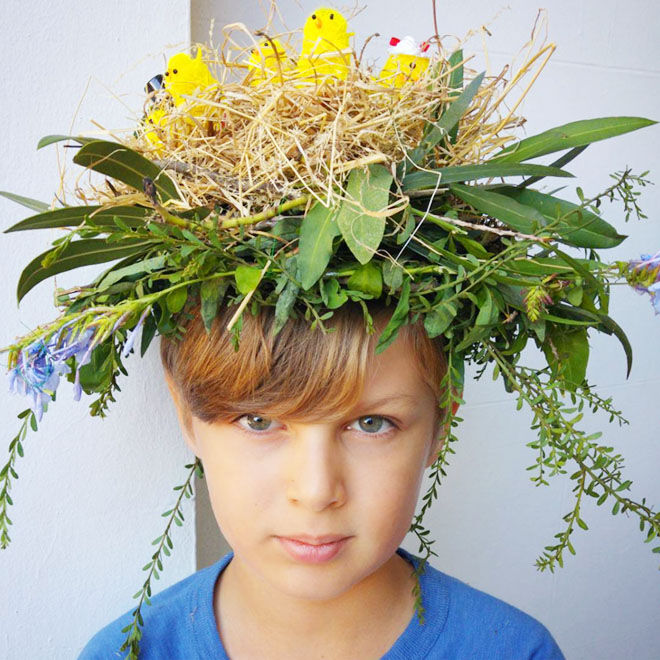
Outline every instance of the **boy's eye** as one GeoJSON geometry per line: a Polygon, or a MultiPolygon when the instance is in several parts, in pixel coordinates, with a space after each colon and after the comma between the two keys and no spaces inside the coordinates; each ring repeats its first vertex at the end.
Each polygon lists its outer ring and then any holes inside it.
{"type": "Polygon", "coordinates": [[[250,430],[259,431],[264,431],[268,429],[273,420],[269,418],[256,414],[246,414],[237,421],[244,420],[250,430]]]}
{"type": "Polygon", "coordinates": [[[358,418],[354,424],[358,424],[360,430],[366,433],[375,435],[386,432],[393,428],[393,424],[383,417],[378,415],[368,415],[358,418]]]}

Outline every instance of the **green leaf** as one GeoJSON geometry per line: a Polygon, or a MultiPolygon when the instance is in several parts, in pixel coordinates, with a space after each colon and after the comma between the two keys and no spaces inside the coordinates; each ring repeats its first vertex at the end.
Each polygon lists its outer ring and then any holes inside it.
{"type": "Polygon", "coordinates": [[[166,255],[160,255],[152,258],[139,261],[130,265],[113,270],[109,270],[103,277],[101,281],[96,284],[97,289],[105,289],[111,286],[125,277],[152,272],[153,271],[162,268],[166,261],[166,255]]]}
{"type": "Polygon", "coordinates": [[[463,86],[463,81],[464,69],[463,64],[464,58],[462,49],[458,49],[452,53],[448,60],[449,67],[452,69],[450,75],[449,83],[448,85],[450,90],[460,90],[463,86]]]}
{"type": "Polygon", "coordinates": [[[389,287],[391,293],[392,293],[400,288],[403,282],[404,269],[397,263],[389,261],[383,261],[382,266],[382,273],[384,284],[389,287]]]}
{"type": "Polygon", "coordinates": [[[295,281],[289,280],[278,298],[275,309],[275,321],[273,327],[273,335],[277,335],[286,323],[294,306],[296,300],[300,289],[295,281]]]}
{"type": "Polygon", "coordinates": [[[616,247],[627,237],[617,233],[616,229],[596,214],[575,204],[535,190],[503,187],[497,190],[522,204],[535,209],[544,217],[548,224],[553,223],[554,230],[561,237],[560,242],[573,246],[598,249],[616,247]],[[562,221],[556,222],[559,217],[562,221]]]}
{"type": "Polygon", "coordinates": [[[409,305],[409,300],[411,281],[407,276],[403,284],[399,300],[391,318],[387,325],[384,329],[379,338],[374,352],[378,354],[385,350],[396,338],[400,327],[406,323],[408,319],[409,305]]]}
{"type": "Polygon", "coordinates": [[[113,372],[112,363],[112,347],[110,342],[106,342],[95,347],[92,352],[88,363],[80,367],[80,384],[83,390],[88,394],[95,392],[99,392],[110,384],[113,372]]]}
{"type": "Polygon", "coordinates": [[[338,280],[334,278],[331,278],[327,280],[321,280],[320,283],[321,293],[323,301],[328,309],[336,309],[342,306],[348,299],[346,291],[341,288],[338,280]]]}
{"type": "MultiPolygon", "coordinates": [[[[572,149],[550,164],[550,167],[562,168],[581,154],[589,145],[585,145],[583,146],[572,149]]],[[[535,183],[543,178],[543,176],[532,176],[516,186],[519,188],[525,188],[535,183]]]]}
{"type": "Polygon", "coordinates": [[[331,258],[333,238],[339,234],[339,229],[336,222],[337,208],[333,207],[328,208],[317,202],[309,211],[302,221],[300,232],[297,279],[301,282],[303,289],[307,290],[316,283],[324,271],[331,258]]]}
{"type": "Polygon", "coordinates": [[[0,191],[0,195],[23,206],[39,212],[48,211],[49,205],[43,202],[4,191],[0,191]]]}
{"type": "Polygon", "coordinates": [[[546,219],[539,211],[516,201],[505,195],[485,190],[475,186],[466,186],[459,184],[451,184],[450,188],[452,192],[476,209],[503,222],[515,231],[531,234],[546,225],[546,219]]]}
{"type": "Polygon", "coordinates": [[[17,288],[17,295],[18,303],[35,286],[40,282],[54,275],[83,266],[107,262],[144,252],[154,245],[153,241],[147,241],[139,239],[128,239],[121,242],[109,244],[103,239],[82,239],[70,243],[57,253],[55,260],[46,267],[42,267],[42,261],[56,253],[59,248],[53,248],[39,255],[28,264],[20,276],[17,288]]]}
{"type": "Polygon", "coordinates": [[[143,325],[142,329],[140,347],[140,352],[142,358],[144,356],[156,333],[157,329],[157,323],[153,314],[148,314],[143,325]]]}
{"type": "Polygon", "coordinates": [[[560,379],[565,385],[567,390],[574,391],[584,382],[589,356],[589,348],[588,337],[586,328],[567,328],[551,325],[547,329],[545,342],[542,347],[549,365],[555,378],[560,379]]]}
{"type": "Polygon", "coordinates": [[[376,164],[364,169],[354,169],[349,176],[347,186],[347,197],[341,205],[337,217],[337,223],[347,245],[357,260],[362,264],[367,263],[378,248],[383,237],[386,221],[384,213],[389,203],[389,191],[393,178],[391,172],[381,165],[376,164]]]}
{"type": "Polygon", "coordinates": [[[499,311],[492,293],[488,287],[484,287],[480,290],[479,301],[479,311],[475,323],[476,326],[490,326],[497,322],[499,315],[499,311]]]}
{"type": "Polygon", "coordinates": [[[218,307],[224,297],[228,284],[225,278],[214,278],[203,282],[200,287],[201,309],[201,315],[206,331],[210,332],[214,320],[217,314],[218,307]]]}
{"type": "Polygon", "coordinates": [[[148,177],[152,179],[160,195],[162,202],[172,199],[179,199],[179,195],[173,182],[162,169],[138,153],[121,144],[100,140],[95,140],[84,145],[75,155],[73,159],[75,163],[111,177],[123,182],[139,191],[143,191],[143,178],[148,177]]]}
{"type": "Polygon", "coordinates": [[[127,206],[122,206],[104,209],[100,206],[78,206],[76,207],[67,207],[44,212],[27,218],[5,230],[5,233],[27,230],[72,227],[80,226],[88,217],[95,226],[112,228],[116,226],[114,218],[118,218],[130,228],[136,228],[144,226],[146,216],[153,211],[145,207],[127,206]]]}
{"type": "Polygon", "coordinates": [[[359,267],[358,267],[348,280],[347,285],[348,289],[355,290],[365,293],[375,298],[379,298],[382,292],[383,282],[382,272],[379,266],[371,261],[359,267]]]}
{"type": "MultiPolygon", "coordinates": [[[[450,55],[448,62],[451,71],[448,85],[450,90],[449,98],[454,99],[458,97],[463,87],[464,75],[464,66],[463,64],[464,58],[462,49],[458,49],[450,55]]],[[[450,131],[449,140],[451,143],[455,143],[458,132],[458,124],[450,131]]]]}
{"type": "Polygon", "coordinates": [[[434,338],[444,333],[447,329],[456,315],[458,310],[456,302],[442,302],[425,315],[424,322],[424,326],[427,333],[430,338],[434,338]]]}
{"type": "Polygon", "coordinates": [[[37,145],[37,150],[54,143],[69,140],[75,141],[80,145],[86,144],[95,140],[95,138],[88,138],[79,136],[63,135],[49,135],[41,138],[37,145]]]}
{"type": "Polygon", "coordinates": [[[188,297],[188,292],[186,287],[180,287],[167,294],[166,299],[166,304],[169,311],[173,314],[179,313],[183,308],[188,297]]]}
{"type": "Polygon", "coordinates": [[[235,280],[238,291],[242,294],[246,295],[256,289],[261,278],[261,269],[244,265],[239,265],[235,271],[235,280]]]}
{"type": "Polygon", "coordinates": [[[503,149],[491,159],[503,162],[519,162],[558,151],[583,146],[655,124],[655,121],[638,117],[606,117],[573,122],[556,127],[534,136],[522,140],[503,149]]]}
{"type": "Polygon", "coordinates": [[[486,72],[483,72],[474,78],[461,94],[447,107],[438,121],[437,121],[427,137],[423,140],[422,145],[426,150],[430,150],[453,130],[457,125],[462,116],[466,113],[484,78],[486,72]]]}
{"type": "Polygon", "coordinates": [[[562,177],[573,177],[573,175],[559,168],[534,164],[502,163],[494,163],[489,162],[481,164],[454,166],[432,170],[416,171],[404,177],[402,183],[404,191],[431,189],[436,187],[439,176],[442,184],[500,177],[530,175],[562,177]]]}

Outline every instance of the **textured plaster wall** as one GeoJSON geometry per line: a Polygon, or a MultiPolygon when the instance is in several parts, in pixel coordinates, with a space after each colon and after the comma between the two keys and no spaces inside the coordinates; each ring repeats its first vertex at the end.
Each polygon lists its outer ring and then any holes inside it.
{"type": "MultiPolygon", "coordinates": [[[[534,560],[562,527],[561,517],[572,507],[569,482],[554,480],[549,488],[535,489],[525,469],[535,458],[525,444],[533,438],[526,413],[515,413],[514,400],[487,376],[479,382],[468,381],[457,455],[452,457],[449,476],[428,519],[438,555],[433,565],[534,615],[549,627],[569,660],[613,660],[625,657],[655,660],[660,643],[658,555],[651,554],[633,518],[611,517],[608,508],[585,503],[583,514],[591,529],[587,534],[578,530],[572,538],[578,556],[566,558],[565,568],[554,574],[536,572],[534,560]]],[[[570,120],[610,115],[640,115],[660,120],[660,49],[657,38],[660,9],[653,0],[634,0],[624,3],[613,0],[551,0],[543,4],[549,11],[549,38],[558,44],[557,52],[520,110],[529,120],[525,131],[530,135],[570,120]]],[[[632,496],[660,504],[658,421],[660,317],[655,318],[647,299],[623,287],[612,294],[612,313],[622,324],[636,351],[631,379],[625,380],[625,357],[615,339],[592,335],[589,378],[624,411],[631,425],[620,429],[601,418],[584,422],[588,429],[605,429],[604,441],[626,455],[627,473],[634,482],[632,496]]],[[[489,55],[489,71],[496,72],[516,54],[528,38],[540,3],[519,0],[503,1],[468,0],[459,4],[439,1],[439,33],[460,35],[487,22],[492,36],[485,37],[489,55]]],[[[650,168],[652,178],[660,185],[660,162],[657,151],[660,130],[656,127],[592,146],[567,168],[579,177],[586,194],[598,192],[611,183],[608,174],[634,164],[637,173],[650,168]]],[[[378,31],[382,36],[367,47],[367,60],[381,60],[390,36],[414,35],[420,40],[432,34],[431,2],[377,1],[351,21],[360,48],[366,36],[378,31]]],[[[607,254],[614,260],[631,258],[660,249],[659,185],[647,189],[641,200],[650,220],[625,226],[618,207],[605,208],[605,216],[631,239],[607,254]]],[[[215,18],[214,42],[221,43],[220,25],[239,20],[256,29],[266,24],[260,7],[269,3],[193,0],[192,40],[208,40],[210,18],[215,18]]],[[[198,553],[201,565],[213,560],[217,552],[216,529],[209,508],[198,501],[198,553]]],[[[281,13],[291,29],[299,26],[318,2],[280,2],[281,13]]],[[[483,56],[478,54],[473,65],[478,71],[488,67],[483,56]]],[[[480,36],[469,43],[466,49],[482,52],[480,36]]],[[[404,544],[411,552],[419,549],[413,537],[404,544]]],[[[530,350],[528,361],[538,364],[538,356],[530,350]]]]}
{"type": "MultiPolygon", "coordinates": [[[[88,400],[73,402],[71,385],[63,383],[37,434],[30,433],[24,444],[25,456],[16,466],[20,478],[12,489],[12,545],[0,553],[0,658],[46,660],[74,658],[96,630],[134,606],[132,596],[145,580],[141,568],[154,552],[150,542],[162,533],[165,520],[159,516],[177,497],[171,488],[185,479],[184,464],[190,461],[168,401],[154,343],[143,363],[134,355],[125,362],[131,377],[120,380],[122,389],[105,420],[88,417],[88,400]]],[[[3,64],[0,116],[0,188],[49,202],[59,187],[58,162],[66,165],[69,184],[74,183],[78,168],[71,164],[71,150],[53,147],[36,152],[37,139],[47,134],[97,131],[92,119],[111,129],[134,126],[141,112],[144,82],[164,67],[165,57],[188,44],[190,27],[189,0],[130,1],[72,0],[65,2],[3,0],[0,9],[0,60],[3,64]]],[[[52,280],[38,285],[17,309],[14,288],[23,267],[56,238],[56,231],[0,235],[0,346],[55,316],[52,280]]],[[[186,527],[174,531],[175,554],[169,558],[161,581],[153,583],[158,590],[195,570],[193,509],[188,502],[186,527]]],[[[0,384],[0,465],[6,462],[6,447],[18,429],[16,414],[28,406],[0,384]]],[[[0,230],[30,215],[29,210],[0,198],[0,230]]],[[[57,285],[64,287],[83,282],[80,272],[71,277],[57,277],[57,285]]],[[[86,276],[100,271],[92,267],[86,276]]]]}

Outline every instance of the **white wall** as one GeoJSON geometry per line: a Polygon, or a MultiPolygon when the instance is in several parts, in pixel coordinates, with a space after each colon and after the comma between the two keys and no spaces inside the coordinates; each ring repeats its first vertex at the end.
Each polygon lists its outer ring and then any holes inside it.
{"type": "MultiPolygon", "coordinates": [[[[529,612],[547,625],[570,660],[656,659],[660,646],[659,555],[652,555],[632,518],[610,516],[611,506],[598,508],[587,502],[582,512],[591,530],[572,535],[577,557],[567,556],[565,568],[554,574],[536,572],[534,560],[562,527],[561,517],[572,507],[569,480],[551,482],[550,488],[534,488],[525,469],[535,458],[525,444],[533,438],[526,415],[515,412],[513,399],[487,377],[479,383],[468,382],[461,439],[444,488],[427,521],[436,540],[434,565],[529,612]]],[[[657,41],[660,7],[651,0],[634,0],[624,3],[613,0],[551,0],[543,4],[549,10],[549,35],[559,48],[523,107],[529,135],[568,121],[607,115],[637,115],[660,119],[660,48],[657,41]]],[[[632,377],[626,382],[624,355],[615,339],[592,335],[589,379],[623,409],[631,423],[621,430],[600,419],[587,422],[589,428],[606,430],[604,441],[625,454],[628,476],[634,480],[632,496],[660,504],[660,444],[657,439],[660,352],[657,347],[660,318],[655,318],[647,299],[622,286],[613,293],[612,311],[630,337],[636,354],[632,377]]],[[[488,21],[507,5],[490,29],[493,36],[487,39],[492,71],[498,71],[528,38],[539,4],[523,0],[467,0],[461,3],[438,2],[440,33],[460,35],[488,21]]],[[[657,152],[660,130],[655,127],[593,146],[569,167],[587,193],[596,193],[611,183],[608,174],[632,164],[638,173],[648,168],[660,185],[660,170],[657,152]]],[[[421,40],[432,34],[431,3],[378,0],[352,21],[359,48],[366,37],[376,31],[383,36],[368,46],[367,59],[381,58],[390,36],[414,35],[421,40]]],[[[660,250],[657,219],[660,208],[659,185],[645,190],[642,201],[650,220],[625,226],[617,206],[606,210],[605,217],[631,238],[607,254],[613,259],[638,258],[639,253],[660,250]]],[[[219,43],[220,25],[241,20],[254,29],[265,24],[258,0],[241,2],[194,0],[192,39],[206,41],[211,17],[216,18],[215,43],[219,43]]],[[[290,27],[300,27],[305,16],[322,2],[280,2],[282,13],[290,27]]],[[[214,538],[209,559],[216,548],[215,521],[206,512],[198,521],[199,549],[205,537],[214,538]]],[[[474,38],[468,47],[479,53],[482,42],[474,38]]],[[[413,553],[418,550],[414,537],[405,544],[413,553]]]]}
{"type": "MultiPolygon", "coordinates": [[[[134,355],[126,363],[131,377],[120,380],[122,389],[106,420],[88,417],[88,401],[73,402],[71,385],[64,382],[38,433],[29,435],[24,444],[25,456],[16,466],[20,478],[11,492],[15,503],[10,509],[12,545],[0,553],[0,658],[73,659],[94,632],[136,604],[132,597],[145,580],[141,568],[154,552],[150,542],[162,533],[165,520],[159,516],[178,495],[171,488],[185,480],[184,464],[192,458],[184,447],[161,378],[155,343],[143,363],[134,355]]],[[[47,134],[92,131],[91,118],[112,129],[133,126],[141,110],[144,81],[163,69],[164,58],[189,42],[190,12],[188,0],[129,1],[73,0],[66,2],[3,0],[0,11],[0,60],[4,63],[2,73],[0,188],[50,202],[59,182],[55,146],[36,152],[37,139],[47,134]],[[89,81],[89,87],[72,128],[73,116],[89,81]]],[[[27,295],[18,311],[14,290],[23,266],[48,247],[56,231],[0,235],[0,309],[0,346],[4,346],[39,323],[57,317],[52,299],[53,281],[44,282],[27,295]]],[[[186,509],[188,525],[174,532],[175,553],[167,561],[159,589],[194,571],[194,513],[189,502],[186,509]]],[[[0,385],[0,465],[6,462],[6,447],[18,429],[16,414],[28,406],[26,401],[8,393],[6,385],[0,385]]],[[[30,214],[29,210],[0,198],[0,228],[4,229],[30,214]]],[[[73,180],[77,168],[71,164],[71,150],[58,150],[73,180]]],[[[59,286],[81,281],[79,272],[71,278],[58,277],[59,286]]]]}

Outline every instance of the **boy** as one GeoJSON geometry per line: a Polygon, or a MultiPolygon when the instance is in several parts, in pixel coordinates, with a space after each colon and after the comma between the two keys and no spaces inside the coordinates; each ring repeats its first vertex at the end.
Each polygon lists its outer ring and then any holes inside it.
{"type": "MultiPolygon", "coordinates": [[[[182,341],[162,340],[160,354],[186,442],[203,463],[214,515],[233,551],[214,564],[156,595],[143,611],[144,624],[140,658],[230,658],[234,660],[372,659],[403,660],[446,658],[557,659],[564,658],[548,631],[530,616],[429,566],[420,579],[425,622],[421,624],[415,611],[413,569],[420,560],[399,547],[413,517],[425,468],[433,463],[444,438],[439,402],[445,363],[441,342],[429,339],[420,323],[404,326],[395,341],[382,354],[374,354],[375,340],[392,312],[380,304],[371,306],[376,333],[367,335],[360,307],[344,306],[333,316],[330,333],[312,332],[305,321],[291,319],[275,338],[271,331],[275,314],[265,308],[255,317],[245,313],[238,352],[224,328],[233,310],[222,310],[208,336],[198,316],[193,318],[182,341]]],[[[86,659],[116,657],[124,638],[121,630],[131,619],[129,612],[94,636],[80,657],[86,659]]]]}

